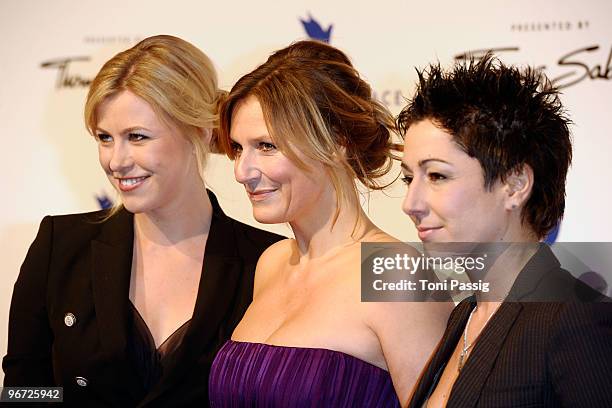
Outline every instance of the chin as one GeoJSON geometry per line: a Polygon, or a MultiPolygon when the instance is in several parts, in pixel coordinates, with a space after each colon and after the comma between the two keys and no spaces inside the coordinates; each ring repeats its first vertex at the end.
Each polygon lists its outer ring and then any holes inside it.
{"type": "Polygon", "coordinates": [[[131,206],[124,204],[123,203],[123,207],[129,212],[133,214],[137,214],[145,212],[144,211],[144,210],[137,206],[131,206]]]}
{"type": "Polygon", "coordinates": [[[271,211],[265,211],[261,209],[253,209],[253,216],[257,222],[264,224],[279,224],[284,223],[289,221],[285,217],[281,215],[271,211]]]}
{"type": "Polygon", "coordinates": [[[149,210],[148,206],[144,203],[140,203],[136,202],[133,200],[123,200],[122,204],[125,209],[130,212],[134,214],[143,213],[149,210]]]}

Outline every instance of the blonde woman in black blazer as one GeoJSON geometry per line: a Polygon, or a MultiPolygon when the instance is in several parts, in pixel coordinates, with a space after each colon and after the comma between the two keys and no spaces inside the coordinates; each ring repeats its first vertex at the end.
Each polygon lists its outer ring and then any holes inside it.
{"type": "Polygon", "coordinates": [[[476,249],[475,255],[482,255],[482,250],[489,251],[485,278],[491,285],[490,292],[479,291],[459,304],[451,314],[444,336],[423,372],[409,403],[409,407],[612,407],[612,303],[605,297],[578,281],[562,268],[548,247],[540,243],[561,219],[564,209],[566,175],[571,161],[572,149],[568,124],[557,94],[536,71],[506,67],[488,55],[481,60],[458,64],[451,71],[443,71],[438,64],[419,74],[417,93],[398,118],[398,126],[405,136],[402,166],[407,190],[402,210],[412,219],[425,246],[447,242],[463,243],[460,247],[476,249]]]}
{"type": "Polygon", "coordinates": [[[85,111],[86,124],[98,143],[101,166],[120,195],[122,206],[106,211],[45,218],[23,264],[14,289],[10,312],[8,354],[3,358],[4,386],[63,386],[66,406],[108,407],[208,405],[207,383],[210,365],[218,348],[231,334],[252,299],[253,273],[260,253],[281,237],[240,223],[224,215],[214,195],[205,188],[202,170],[217,123],[217,105],[222,94],[217,88],[216,74],[210,60],[196,47],[174,36],[157,36],[146,39],[109,60],[94,79],[88,95],[85,111]]]}

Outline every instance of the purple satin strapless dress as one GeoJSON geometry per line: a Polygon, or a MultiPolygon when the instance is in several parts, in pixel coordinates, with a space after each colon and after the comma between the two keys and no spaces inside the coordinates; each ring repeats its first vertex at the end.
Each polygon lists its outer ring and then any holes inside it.
{"type": "Polygon", "coordinates": [[[342,352],[326,349],[279,346],[256,343],[229,341],[221,348],[212,365],[209,381],[209,393],[211,406],[216,408],[275,407],[399,407],[400,405],[388,372],[374,365],[342,352]]]}

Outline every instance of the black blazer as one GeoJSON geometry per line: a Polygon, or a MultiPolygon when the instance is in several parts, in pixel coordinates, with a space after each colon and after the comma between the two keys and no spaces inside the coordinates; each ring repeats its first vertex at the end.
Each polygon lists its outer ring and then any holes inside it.
{"type": "Polygon", "coordinates": [[[45,217],[22,266],[14,290],[10,309],[8,351],[3,360],[4,386],[63,386],[65,405],[84,407],[175,406],[208,406],[208,377],[213,358],[220,347],[230,336],[252,300],[254,270],[259,256],[270,245],[284,237],[251,227],[228,217],[223,213],[214,195],[209,192],[213,208],[213,213],[196,303],[193,317],[178,354],[153,390],[146,395],[127,355],[127,337],[130,312],[129,291],[133,242],[133,215],[123,209],[106,221],[99,223],[102,212],[61,216],[45,217]],[[77,320],[69,327],[65,321],[66,313],[72,313],[77,320]]]}
{"type": "MultiPolygon", "coordinates": [[[[609,300],[580,282],[563,269],[548,247],[543,246],[521,272],[508,296],[511,301],[505,301],[483,330],[466,363],[453,385],[446,407],[612,407],[612,303],[605,303],[609,300]],[[545,302],[535,300],[552,300],[545,302]]],[[[474,296],[459,303],[450,315],[446,331],[439,345],[422,374],[409,406],[421,408],[435,387],[445,365],[461,338],[470,313],[475,306],[474,296]]]]}

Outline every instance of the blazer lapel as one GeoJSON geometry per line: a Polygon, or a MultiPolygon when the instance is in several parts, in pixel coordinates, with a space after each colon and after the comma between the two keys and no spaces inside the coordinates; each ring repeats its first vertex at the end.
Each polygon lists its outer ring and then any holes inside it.
{"type": "Polygon", "coordinates": [[[109,360],[118,367],[117,374],[128,391],[136,399],[141,393],[140,386],[134,381],[137,377],[133,374],[126,355],[129,305],[129,290],[132,260],[133,240],[133,215],[122,208],[118,213],[102,224],[101,234],[91,243],[92,257],[92,274],[93,298],[95,306],[97,322],[100,330],[100,342],[109,360]]]}
{"type": "Polygon", "coordinates": [[[244,268],[242,260],[238,255],[232,222],[222,211],[215,197],[209,191],[209,196],[213,205],[213,215],[204,254],[204,259],[195,307],[193,316],[177,355],[166,369],[165,373],[159,383],[138,406],[143,406],[150,403],[178,381],[181,377],[198,359],[217,339],[220,327],[232,309],[237,288],[240,282],[244,268]]]}
{"type": "MultiPolygon", "coordinates": [[[[515,302],[502,304],[497,312],[483,330],[478,339],[471,354],[452,388],[447,407],[473,407],[477,404],[483,387],[496,361],[498,355],[510,330],[522,308],[522,304],[515,302]]],[[[465,327],[465,321],[461,328],[465,327]]]]}
{"type": "MultiPolygon", "coordinates": [[[[546,274],[557,269],[560,265],[549,248],[544,244],[540,244],[538,251],[527,263],[518,276],[510,291],[506,300],[484,328],[460,374],[453,385],[447,406],[464,408],[477,406],[483,387],[495,364],[496,360],[513,325],[523,308],[521,301],[525,301],[535,290],[537,294],[541,282],[546,274]]],[[[431,394],[433,385],[437,382],[437,376],[441,375],[442,369],[452,354],[457,343],[462,335],[470,313],[474,306],[475,297],[471,296],[459,304],[455,310],[456,316],[451,316],[447,330],[439,347],[422,377],[429,380],[419,383],[410,407],[421,407],[425,399],[431,394]]]]}
{"type": "Polygon", "coordinates": [[[475,305],[475,296],[470,296],[462,301],[457,305],[449,318],[448,326],[444,334],[432,356],[426,368],[421,374],[418,384],[410,403],[408,407],[420,408],[431,393],[443,371],[444,367],[451,356],[458,341],[471,311],[475,305]]]}
{"type": "MultiPolygon", "coordinates": [[[[185,339],[186,344],[198,343],[203,348],[209,345],[211,341],[215,339],[221,324],[226,316],[231,311],[237,285],[240,279],[243,268],[239,258],[225,258],[219,255],[207,254],[203,266],[202,277],[200,281],[199,290],[191,325],[186,334],[185,339]]],[[[191,346],[189,350],[197,355],[191,346]]]]}

